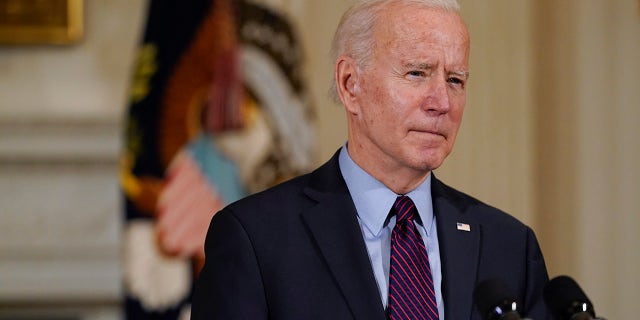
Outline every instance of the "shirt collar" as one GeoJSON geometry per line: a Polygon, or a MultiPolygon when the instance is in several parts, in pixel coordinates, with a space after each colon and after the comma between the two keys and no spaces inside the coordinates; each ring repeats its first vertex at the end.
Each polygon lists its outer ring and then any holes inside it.
{"type": "MultiPolygon", "coordinates": [[[[339,155],[339,166],[343,177],[346,183],[356,208],[358,216],[365,227],[372,235],[379,235],[382,230],[385,226],[385,221],[393,204],[398,196],[380,182],[366,172],[355,163],[349,155],[345,144],[342,148],[339,155]]],[[[431,193],[431,173],[417,188],[406,194],[414,201],[420,217],[428,236],[434,224],[434,220],[431,193]]]]}

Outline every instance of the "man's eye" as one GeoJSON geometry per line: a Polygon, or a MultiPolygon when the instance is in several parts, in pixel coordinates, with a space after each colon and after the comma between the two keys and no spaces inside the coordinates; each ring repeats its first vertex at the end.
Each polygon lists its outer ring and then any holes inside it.
{"type": "Polygon", "coordinates": [[[425,72],[421,71],[413,70],[415,71],[410,71],[407,73],[409,76],[418,77],[423,77],[425,76],[425,72]]]}
{"type": "Polygon", "coordinates": [[[446,81],[449,82],[451,84],[459,86],[464,86],[464,80],[456,77],[451,77],[446,81]]]}

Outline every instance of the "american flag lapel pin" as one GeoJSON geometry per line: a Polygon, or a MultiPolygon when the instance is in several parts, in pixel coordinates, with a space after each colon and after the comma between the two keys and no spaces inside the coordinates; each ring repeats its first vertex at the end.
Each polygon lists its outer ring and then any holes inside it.
{"type": "Polygon", "coordinates": [[[457,222],[456,226],[457,228],[457,230],[462,231],[470,232],[471,230],[470,225],[465,223],[457,222]]]}

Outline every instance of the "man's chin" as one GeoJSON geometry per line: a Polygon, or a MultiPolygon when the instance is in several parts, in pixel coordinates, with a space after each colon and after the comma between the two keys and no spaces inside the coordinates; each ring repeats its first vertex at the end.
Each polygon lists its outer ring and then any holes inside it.
{"type": "Polygon", "coordinates": [[[416,164],[419,169],[431,171],[436,169],[442,165],[446,157],[446,153],[439,150],[429,150],[431,151],[420,154],[416,160],[416,164]]]}
{"type": "Polygon", "coordinates": [[[443,162],[444,161],[434,160],[430,160],[428,161],[419,161],[412,164],[412,168],[417,171],[426,173],[434,170],[438,168],[443,162]]]}

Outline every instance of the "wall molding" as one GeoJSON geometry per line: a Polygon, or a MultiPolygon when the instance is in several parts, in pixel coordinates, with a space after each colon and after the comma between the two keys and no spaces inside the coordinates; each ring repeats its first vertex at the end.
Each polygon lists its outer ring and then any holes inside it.
{"type": "Polygon", "coordinates": [[[14,306],[18,311],[20,305],[49,304],[63,303],[72,306],[109,305],[116,309],[121,297],[120,247],[121,209],[117,172],[118,158],[121,148],[121,126],[118,120],[110,118],[99,119],[17,118],[0,117],[0,306],[14,306]]]}

